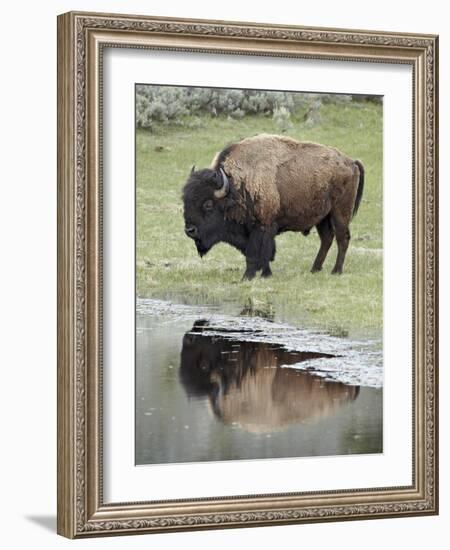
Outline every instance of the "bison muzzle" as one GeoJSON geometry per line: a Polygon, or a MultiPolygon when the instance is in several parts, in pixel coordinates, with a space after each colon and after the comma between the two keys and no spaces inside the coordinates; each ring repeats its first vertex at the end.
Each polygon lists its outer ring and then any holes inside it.
{"type": "Polygon", "coordinates": [[[215,156],[210,168],[199,170],[193,168],[183,190],[185,234],[194,241],[199,255],[203,256],[218,242],[227,242],[244,254],[247,263],[244,279],[252,279],[259,270],[264,278],[271,275],[270,263],[275,259],[275,236],[286,231],[302,232],[306,236],[315,225],[322,243],[310,271],[320,271],[334,238],[336,238],[338,253],[332,273],[342,274],[344,261],[350,239],[349,225],[361,202],[364,184],[364,168],[358,160],[353,160],[334,148],[310,142],[299,142],[288,137],[262,134],[230,145],[215,156]]]}

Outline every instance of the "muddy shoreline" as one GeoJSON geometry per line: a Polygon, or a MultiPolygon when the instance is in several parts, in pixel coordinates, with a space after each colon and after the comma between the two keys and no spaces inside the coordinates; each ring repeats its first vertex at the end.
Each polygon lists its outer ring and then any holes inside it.
{"type": "Polygon", "coordinates": [[[176,304],[168,301],[152,299],[137,299],[136,305],[137,317],[136,331],[146,330],[142,319],[149,318],[158,319],[158,324],[170,330],[171,324],[203,322],[202,334],[206,337],[215,337],[238,342],[257,342],[282,347],[288,352],[306,352],[324,354],[324,357],[316,357],[297,363],[279,365],[283,368],[290,368],[312,373],[328,381],[335,381],[350,385],[378,388],[383,387],[383,363],[382,340],[377,338],[359,339],[329,335],[325,332],[300,328],[256,315],[245,315],[235,307],[230,307],[224,312],[222,307],[176,304]]]}

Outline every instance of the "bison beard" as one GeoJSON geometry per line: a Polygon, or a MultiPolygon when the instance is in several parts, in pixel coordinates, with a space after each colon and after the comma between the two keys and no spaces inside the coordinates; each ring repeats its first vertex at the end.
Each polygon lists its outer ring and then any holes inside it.
{"type": "Polygon", "coordinates": [[[198,253],[202,258],[216,243],[225,242],[237,248],[246,258],[246,269],[243,279],[252,279],[259,270],[264,278],[271,275],[270,263],[275,257],[275,236],[285,231],[296,231],[307,235],[312,227],[316,226],[321,242],[320,248],[312,267],[311,272],[320,271],[333,241],[336,236],[338,254],[332,273],[341,273],[350,238],[349,224],[361,201],[364,184],[364,170],[362,164],[349,158],[334,148],[307,142],[302,143],[286,137],[263,134],[231,145],[216,156],[210,168],[191,172],[183,191],[185,229],[186,235],[194,240],[198,253]]]}

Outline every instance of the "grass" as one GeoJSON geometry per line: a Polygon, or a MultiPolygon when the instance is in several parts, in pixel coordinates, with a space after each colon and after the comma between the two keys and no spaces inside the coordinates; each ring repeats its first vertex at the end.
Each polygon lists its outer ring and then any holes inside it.
{"type": "Polygon", "coordinates": [[[321,107],[319,124],[309,128],[303,121],[302,113],[293,118],[293,128],[286,133],[291,137],[335,146],[353,158],[361,160],[366,170],[365,190],[360,208],[350,227],[352,236],[342,276],[330,275],[337,252],[335,242],[330,250],[322,272],[311,275],[310,269],[319,247],[319,240],[315,230],[306,238],[296,233],[287,233],[277,237],[277,256],[272,265],[273,277],[268,279],[257,278],[250,282],[240,282],[246,263],[241,254],[227,244],[218,244],[203,260],[198,257],[194,244],[185,237],[181,191],[193,163],[199,168],[208,166],[214,154],[230,142],[262,132],[279,133],[271,117],[247,116],[239,120],[223,118],[186,118],[183,125],[160,127],[152,133],[142,130],[137,131],[136,187],[137,221],[136,270],[138,296],[168,298],[184,302],[220,303],[231,302],[262,311],[275,311],[280,316],[310,327],[328,330],[337,334],[366,333],[379,330],[382,325],[382,248],[383,244],[382,213],[382,106],[370,103],[353,102],[346,104],[325,104],[321,107]]]}

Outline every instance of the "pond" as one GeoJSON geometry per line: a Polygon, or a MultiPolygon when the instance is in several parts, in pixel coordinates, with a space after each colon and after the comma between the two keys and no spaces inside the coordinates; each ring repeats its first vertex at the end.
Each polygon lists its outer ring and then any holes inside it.
{"type": "Polygon", "coordinates": [[[136,465],[250,459],[382,453],[382,428],[383,376],[381,339],[354,340],[296,327],[282,321],[252,315],[233,307],[227,309],[177,304],[158,300],[140,299],[137,303],[136,332],[136,465]]]}

